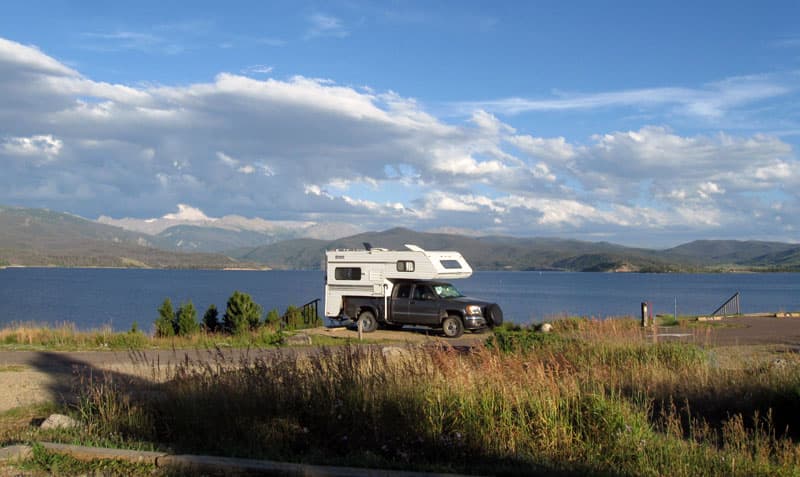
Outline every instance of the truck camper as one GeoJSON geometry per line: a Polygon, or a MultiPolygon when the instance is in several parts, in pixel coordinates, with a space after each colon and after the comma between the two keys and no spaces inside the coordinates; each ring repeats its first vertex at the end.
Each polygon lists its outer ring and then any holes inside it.
{"type": "Polygon", "coordinates": [[[380,326],[387,328],[399,328],[405,325],[422,325],[442,329],[447,337],[458,337],[466,330],[476,331],[502,324],[502,311],[497,304],[463,296],[448,280],[471,277],[472,268],[458,251],[428,251],[414,245],[406,244],[406,250],[389,250],[365,244],[365,248],[327,251],[325,265],[326,278],[325,291],[325,315],[331,319],[357,321],[364,332],[372,332],[380,326]]]}

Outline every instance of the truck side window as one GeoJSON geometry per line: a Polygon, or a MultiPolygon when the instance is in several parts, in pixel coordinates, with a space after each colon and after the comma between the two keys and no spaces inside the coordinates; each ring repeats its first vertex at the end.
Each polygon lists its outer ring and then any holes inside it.
{"type": "Polygon", "coordinates": [[[414,291],[414,300],[425,300],[430,299],[433,295],[432,290],[427,286],[417,286],[414,291]]]}
{"type": "Polygon", "coordinates": [[[335,280],[361,280],[361,268],[357,267],[336,267],[335,270],[335,280]]]}
{"type": "Polygon", "coordinates": [[[410,297],[410,293],[411,285],[399,285],[396,297],[406,299],[410,297]]]}
{"type": "Polygon", "coordinates": [[[396,268],[397,266],[397,271],[404,272],[414,272],[415,270],[415,261],[399,260],[397,263],[396,268]]]}

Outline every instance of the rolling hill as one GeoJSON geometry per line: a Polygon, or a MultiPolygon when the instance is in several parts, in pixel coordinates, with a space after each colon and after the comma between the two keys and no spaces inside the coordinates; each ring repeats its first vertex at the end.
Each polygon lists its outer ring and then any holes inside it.
{"type": "Polygon", "coordinates": [[[459,250],[477,270],[534,270],[680,272],[747,271],[800,271],[800,245],[776,242],[720,240],[698,240],[664,250],[629,247],[605,242],[590,242],[570,239],[491,236],[473,237],[449,233],[425,233],[402,228],[395,228],[379,232],[368,232],[334,240],[295,238],[269,243],[280,238],[280,234],[267,236],[262,232],[183,224],[165,228],[154,234],[133,231],[68,214],[39,209],[0,207],[0,265],[88,267],[219,268],[254,268],[259,266],[283,269],[321,269],[325,250],[341,248],[362,248],[365,241],[377,247],[401,250],[407,243],[433,250],[459,250]],[[182,253],[183,250],[209,250],[228,250],[225,255],[217,253],[182,253]]]}
{"type": "Polygon", "coordinates": [[[155,237],[102,224],[69,214],[40,209],[0,207],[0,263],[7,265],[34,266],[175,268],[252,268],[253,264],[244,264],[223,255],[213,254],[176,253],[158,248],[159,240],[155,237]]]}
{"type": "Polygon", "coordinates": [[[282,242],[250,249],[240,249],[228,253],[233,257],[267,264],[275,268],[300,269],[317,269],[321,266],[324,251],[339,248],[362,248],[364,241],[381,248],[402,249],[408,243],[432,250],[459,250],[476,269],[545,270],[585,270],[608,271],[620,270],[653,271],[665,271],[673,269],[671,264],[655,256],[655,252],[605,243],[595,243],[572,240],[545,238],[524,239],[507,237],[468,237],[460,235],[423,233],[401,228],[394,228],[381,232],[364,233],[333,241],[311,240],[282,242]]]}
{"type": "Polygon", "coordinates": [[[708,265],[739,264],[748,264],[763,258],[766,263],[770,261],[769,256],[778,255],[798,248],[798,244],[790,244],[778,242],[722,240],[698,240],[662,251],[660,255],[665,258],[673,260],[687,260],[708,265]]]}

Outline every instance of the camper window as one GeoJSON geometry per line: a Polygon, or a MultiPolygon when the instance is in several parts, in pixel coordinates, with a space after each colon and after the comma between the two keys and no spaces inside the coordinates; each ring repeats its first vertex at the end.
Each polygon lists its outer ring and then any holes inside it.
{"type": "Polygon", "coordinates": [[[361,280],[361,268],[357,267],[337,267],[335,270],[335,280],[361,280]]]}
{"type": "Polygon", "coordinates": [[[401,261],[397,261],[397,271],[402,272],[414,272],[415,268],[415,264],[414,261],[410,261],[400,260],[401,261]]]}
{"type": "Polygon", "coordinates": [[[441,265],[446,269],[460,269],[462,268],[460,263],[456,260],[440,260],[441,265]]]}

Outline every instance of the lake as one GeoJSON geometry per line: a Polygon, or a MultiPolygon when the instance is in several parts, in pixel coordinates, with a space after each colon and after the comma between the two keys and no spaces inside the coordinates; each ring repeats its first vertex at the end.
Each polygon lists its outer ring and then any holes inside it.
{"type": "MultiPolygon", "coordinates": [[[[277,307],[281,312],[290,304],[301,305],[316,298],[323,298],[324,277],[322,271],[206,271],[184,270],[9,268],[0,270],[0,326],[15,322],[53,323],[74,322],[81,330],[109,325],[116,330],[128,330],[135,321],[141,329],[151,331],[158,307],[168,296],[176,309],[181,302],[192,300],[200,316],[212,302],[223,314],[227,298],[236,290],[248,293],[267,310],[277,307]]],[[[672,313],[676,303],[679,314],[709,314],[736,292],[740,292],[742,312],[781,311],[800,311],[800,274],[785,273],[763,274],[648,274],[624,273],[514,272],[477,272],[470,278],[453,282],[465,294],[497,302],[503,309],[507,320],[519,323],[541,322],[557,316],[574,315],[597,317],[639,316],[641,301],[651,301],[655,313],[672,313]]]]}

